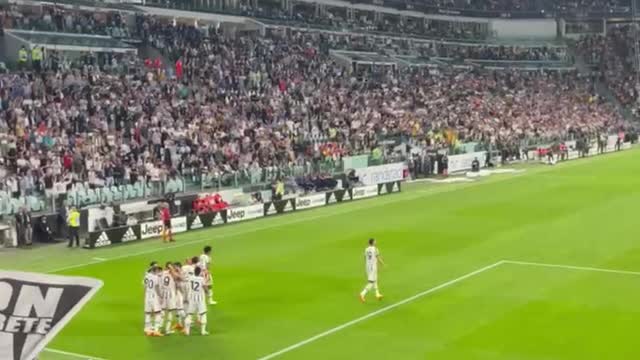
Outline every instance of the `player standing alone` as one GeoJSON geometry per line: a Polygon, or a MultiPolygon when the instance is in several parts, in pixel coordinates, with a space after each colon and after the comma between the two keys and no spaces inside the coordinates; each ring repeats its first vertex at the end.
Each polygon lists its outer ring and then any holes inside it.
{"type": "Polygon", "coordinates": [[[361,302],[365,302],[365,297],[368,291],[369,291],[373,288],[375,291],[377,300],[381,300],[383,296],[379,291],[377,277],[378,264],[384,265],[383,261],[376,246],[376,241],[372,238],[368,240],[369,246],[365,250],[365,256],[366,270],[368,283],[359,295],[361,302]]]}
{"type": "Polygon", "coordinates": [[[204,279],[201,275],[201,271],[200,267],[195,267],[194,271],[194,275],[188,278],[189,290],[189,295],[187,315],[185,321],[184,335],[190,335],[192,320],[192,315],[198,315],[200,324],[202,335],[209,335],[206,330],[207,318],[207,308],[204,290],[204,279]]]}
{"type": "Polygon", "coordinates": [[[168,203],[163,203],[160,210],[160,216],[163,223],[163,231],[162,236],[163,242],[174,241],[171,228],[171,214],[168,203]]]}

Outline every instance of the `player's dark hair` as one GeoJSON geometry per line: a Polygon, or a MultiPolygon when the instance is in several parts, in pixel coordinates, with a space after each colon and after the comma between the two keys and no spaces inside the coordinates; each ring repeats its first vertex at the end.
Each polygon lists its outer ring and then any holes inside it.
{"type": "Polygon", "coordinates": [[[181,266],[182,268],[182,264],[179,262],[174,262],[173,265],[180,268],[181,266]]]}
{"type": "Polygon", "coordinates": [[[370,238],[368,242],[370,246],[371,245],[374,245],[375,240],[374,238],[370,238]]]}
{"type": "Polygon", "coordinates": [[[205,254],[209,254],[210,253],[212,249],[211,246],[205,246],[204,248],[204,252],[205,254]]]}
{"type": "Polygon", "coordinates": [[[199,276],[201,273],[201,268],[197,266],[196,266],[194,270],[194,274],[195,276],[199,276]]]}
{"type": "Polygon", "coordinates": [[[171,261],[167,261],[165,265],[165,268],[168,269],[169,269],[172,264],[172,263],[171,261]]]}
{"type": "Polygon", "coordinates": [[[199,262],[199,258],[197,256],[193,256],[191,260],[193,265],[195,265],[199,262]]]}
{"type": "Polygon", "coordinates": [[[157,261],[152,261],[149,266],[151,268],[155,267],[157,265],[157,261]]]}

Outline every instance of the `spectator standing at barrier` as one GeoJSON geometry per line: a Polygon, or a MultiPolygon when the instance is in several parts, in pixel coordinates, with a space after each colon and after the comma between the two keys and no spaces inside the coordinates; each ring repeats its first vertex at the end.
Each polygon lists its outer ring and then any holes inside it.
{"type": "Polygon", "coordinates": [[[41,47],[35,46],[32,50],[31,54],[33,67],[36,72],[40,72],[42,68],[43,52],[43,48],[41,47]]]}
{"type": "Polygon", "coordinates": [[[22,207],[19,212],[16,216],[16,230],[18,238],[18,245],[25,245],[29,246],[32,245],[32,238],[31,217],[30,213],[27,211],[26,207],[22,207]]]}
{"type": "Polygon", "coordinates": [[[26,69],[28,60],[28,53],[26,47],[23,45],[18,52],[18,64],[20,69],[26,69]]]}
{"type": "Polygon", "coordinates": [[[281,200],[283,197],[285,192],[284,187],[284,183],[281,178],[277,178],[279,179],[277,180],[274,188],[274,200],[281,200]]]}
{"type": "Polygon", "coordinates": [[[73,247],[73,243],[75,238],[75,243],[77,247],[80,247],[79,239],[80,215],[79,211],[74,207],[72,207],[69,212],[67,220],[67,224],[69,232],[69,242],[68,247],[73,247]]]}
{"type": "Polygon", "coordinates": [[[54,243],[56,242],[53,237],[51,233],[50,229],[48,225],[46,216],[42,216],[36,223],[33,228],[34,240],[40,243],[54,243]]]}

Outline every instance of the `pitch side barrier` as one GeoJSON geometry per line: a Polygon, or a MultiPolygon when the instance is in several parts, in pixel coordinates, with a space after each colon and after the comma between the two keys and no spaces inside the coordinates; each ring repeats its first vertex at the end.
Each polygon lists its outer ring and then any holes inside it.
{"type": "MultiPolygon", "coordinates": [[[[290,198],[241,207],[230,208],[221,211],[202,214],[196,214],[172,218],[172,230],[174,234],[205,228],[210,228],[243,221],[325,206],[333,204],[350,202],[356,200],[388,195],[401,191],[402,177],[398,180],[348,189],[342,189],[290,198]]],[[[137,241],[160,236],[163,228],[162,222],[160,220],[90,232],[84,248],[93,249],[119,244],[137,241]]],[[[389,168],[384,168],[384,172],[389,172],[389,168]]]]}

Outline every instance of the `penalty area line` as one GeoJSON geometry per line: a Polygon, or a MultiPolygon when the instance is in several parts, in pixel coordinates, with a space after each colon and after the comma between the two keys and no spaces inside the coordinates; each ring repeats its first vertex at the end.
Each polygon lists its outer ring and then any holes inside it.
{"type": "Polygon", "coordinates": [[[56,349],[48,348],[46,348],[41,351],[46,352],[48,352],[63,355],[69,356],[75,358],[83,359],[88,360],[106,360],[106,359],[93,356],[64,351],[56,349]]]}
{"type": "Polygon", "coordinates": [[[259,358],[258,360],[268,360],[272,359],[330,335],[384,313],[428,295],[455,284],[499,266],[503,264],[505,261],[500,261],[484,267],[483,267],[451,280],[426,290],[400,301],[384,307],[378,310],[345,323],[325,331],[309,338],[270,354],[259,358]]]}

